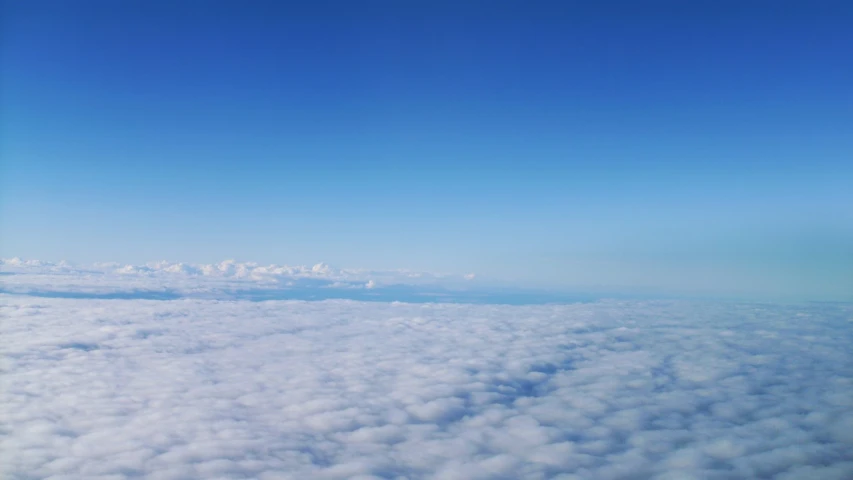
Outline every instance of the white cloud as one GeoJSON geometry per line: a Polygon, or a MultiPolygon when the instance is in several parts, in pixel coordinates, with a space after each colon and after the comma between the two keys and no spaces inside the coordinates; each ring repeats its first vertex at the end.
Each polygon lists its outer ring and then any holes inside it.
{"type": "MultiPolygon", "coordinates": [[[[14,281],[5,282],[2,291],[9,293],[115,294],[144,296],[144,292],[168,290],[171,294],[184,296],[204,293],[218,295],[229,292],[262,289],[303,289],[316,289],[320,287],[347,289],[356,289],[396,286],[455,288],[469,282],[470,275],[454,275],[396,270],[382,271],[351,269],[338,269],[321,262],[313,266],[261,265],[251,262],[224,261],[216,264],[198,265],[175,262],[151,262],[145,265],[123,265],[112,263],[98,263],[91,266],[73,266],[65,262],[56,263],[14,258],[0,260],[0,270],[14,277],[14,281]]],[[[298,294],[285,298],[301,298],[298,294]]]]}
{"type": "MultiPolygon", "coordinates": [[[[853,479],[853,354],[853,308],[847,305],[765,306],[713,303],[628,302],[531,306],[279,301],[258,302],[189,298],[171,300],[69,299],[0,294],[3,371],[0,392],[0,472],[6,478],[242,478],[577,479],[716,478],[853,479]]],[[[46,282],[91,287],[107,276],[111,285],[125,277],[52,265],[26,266],[45,269],[46,282]]],[[[177,264],[159,264],[125,278],[125,290],[139,287],[147,272],[182,280],[206,275],[177,264]]],[[[226,261],[210,269],[224,276],[252,275],[258,267],[226,261]]],[[[155,283],[193,288],[200,283],[155,283]]],[[[314,268],[293,271],[313,276],[314,268]]]]}

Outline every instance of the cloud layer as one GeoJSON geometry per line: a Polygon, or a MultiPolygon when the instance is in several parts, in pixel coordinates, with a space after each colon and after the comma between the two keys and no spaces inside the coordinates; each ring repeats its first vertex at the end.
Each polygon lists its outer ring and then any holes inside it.
{"type": "Polygon", "coordinates": [[[63,262],[56,263],[37,260],[25,260],[18,258],[0,259],[0,267],[8,274],[36,275],[45,278],[52,276],[74,276],[90,280],[94,277],[102,277],[114,281],[117,277],[123,282],[144,282],[144,279],[167,280],[171,283],[179,282],[183,279],[203,279],[210,283],[218,279],[236,282],[266,284],[309,279],[341,282],[341,285],[363,286],[368,282],[416,284],[451,283],[475,279],[475,274],[458,275],[397,270],[339,269],[321,262],[312,266],[262,265],[252,262],[240,262],[229,260],[214,264],[190,264],[179,262],[150,262],[144,265],[126,265],[115,263],[102,263],[86,266],[78,266],[63,262]]]}
{"type": "Polygon", "coordinates": [[[1,294],[3,372],[0,393],[0,472],[9,479],[75,478],[444,479],[712,479],[755,478],[839,480],[853,478],[853,309],[844,305],[779,306],[697,303],[629,302],[536,306],[277,301],[65,299],[1,294]]]}
{"type": "Polygon", "coordinates": [[[499,286],[493,282],[483,282],[473,274],[459,275],[399,270],[339,269],[322,263],[311,266],[260,265],[250,262],[223,261],[217,264],[195,265],[182,263],[154,262],[141,266],[106,263],[85,266],[13,258],[0,261],[0,293],[59,298],[98,299],[153,299],[160,300],[184,298],[264,300],[309,300],[342,299],[379,301],[533,304],[538,303],[561,303],[600,298],[602,294],[547,292],[499,286]]]}

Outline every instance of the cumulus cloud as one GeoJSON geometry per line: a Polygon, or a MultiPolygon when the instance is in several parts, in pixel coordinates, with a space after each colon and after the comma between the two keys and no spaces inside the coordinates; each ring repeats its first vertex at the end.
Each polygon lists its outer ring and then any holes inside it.
{"type": "Polygon", "coordinates": [[[601,294],[575,294],[507,288],[475,278],[474,274],[458,275],[397,270],[340,269],[321,263],[310,266],[260,265],[256,263],[231,260],[205,265],[161,261],[140,265],[123,265],[112,263],[99,263],[89,266],[76,266],[63,262],[57,263],[13,258],[0,261],[0,293],[66,298],[155,299],[195,298],[244,300],[301,299],[315,300],[340,299],[379,301],[486,303],[528,304],[533,303],[560,303],[601,298],[601,294]]]}
{"type": "Polygon", "coordinates": [[[94,293],[101,294],[156,291],[168,290],[176,295],[184,296],[204,292],[218,294],[262,288],[266,289],[288,287],[362,289],[369,283],[371,288],[401,286],[450,288],[468,283],[473,277],[469,275],[455,275],[397,270],[338,269],[321,262],[312,266],[262,265],[252,262],[240,262],[229,260],[214,264],[197,265],[180,262],[153,262],[143,265],[124,265],[113,263],[99,263],[89,266],[74,266],[66,262],[57,263],[13,258],[0,260],[0,269],[7,276],[14,275],[14,281],[5,282],[3,290],[7,293],[41,293],[59,291],[65,293],[94,293]]]}
{"type": "Polygon", "coordinates": [[[119,273],[146,276],[155,276],[166,273],[188,276],[197,276],[235,278],[246,278],[254,280],[275,279],[279,277],[296,278],[306,277],[361,281],[373,276],[378,276],[389,280],[403,282],[406,278],[410,283],[413,279],[432,280],[458,280],[475,278],[473,274],[457,275],[399,270],[338,269],[322,262],[312,266],[260,265],[254,262],[239,262],[235,260],[227,260],[214,264],[191,264],[165,261],[151,262],[144,265],[124,265],[113,262],[96,263],[90,266],[75,266],[64,261],[57,263],[35,260],[24,260],[16,257],[9,259],[0,259],[0,265],[3,271],[12,273],[45,275],[54,274],[75,274],[79,275],[92,274],[107,275],[119,273]]]}
{"type": "Polygon", "coordinates": [[[617,302],[529,306],[389,303],[346,301],[242,301],[188,298],[170,300],[42,298],[0,294],[3,371],[0,393],[0,472],[6,478],[238,478],[579,479],[716,478],[853,479],[853,365],[853,308],[845,305],[780,306],[671,302],[617,302]]]}

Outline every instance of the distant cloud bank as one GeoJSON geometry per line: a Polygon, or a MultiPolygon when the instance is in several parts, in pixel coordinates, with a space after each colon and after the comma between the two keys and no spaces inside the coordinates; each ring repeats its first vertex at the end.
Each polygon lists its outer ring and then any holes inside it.
{"type": "Polygon", "coordinates": [[[486,294],[495,292],[484,288],[473,273],[463,275],[395,270],[341,269],[320,263],[310,266],[267,265],[229,260],[214,264],[191,264],[179,262],[151,262],[144,265],[128,265],[116,263],[100,263],[83,266],[68,264],[13,258],[0,260],[0,270],[5,278],[0,292],[46,296],[74,297],[159,299],[185,297],[260,299],[312,299],[345,298],[363,300],[439,301],[443,299],[483,303],[486,294]]]}
{"type": "Polygon", "coordinates": [[[144,265],[127,265],[115,263],[99,263],[91,265],[73,265],[66,262],[50,262],[13,258],[0,260],[0,293],[17,294],[54,298],[127,299],[148,299],[165,300],[181,298],[249,300],[310,300],[343,299],[370,301],[399,301],[419,303],[541,304],[548,303],[568,303],[617,297],[628,298],[625,294],[605,292],[566,292],[525,289],[479,278],[474,274],[453,274],[399,270],[343,269],[320,263],[310,266],[264,265],[228,260],[214,264],[192,264],[180,262],[151,262],[144,265]]]}
{"type": "Polygon", "coordinates": [[[0,259],[0,267],[4,272],[46,275],[52,274],[103,275],[111,276],[116,275],[147,277],[156,277],[169,274],[191,277],[202,277],[251,281],[260,283],[311,278],[356,283],[377,282],[414,284],[436,282],[449,282],[471,280],[475,278],[475,274],[457,275],[396,270],[338,269],[321,262],[312,266],[262,265],[252,262],[238,262],[234,260],[227,260],[213,264],[193,264],[166,261],[150,262],[144,265],[133,265],[110,262],[106,263],[98,263],[88,266],[77,266],[64,261],[56,263],[37,260],[25,260],[17,258],[0,259]]]}
{"type": "MultiPolygon", "coordinates": [[[[114,297],[52,298],[0,293],[3,386],[0,390],[0,474],[9,479],[49,478],[468,479],[800,479],[845,480],[853,477],[853,306],[842,304],[775,306],[752,304],[631,301],[531,306],[391,303],[350,301],[223,301],[219,298],[125,299],[114,297]]],[[[119,264],[88,272],[59,265],[20,265],[4,262],[2,282],[9,288],[17,276],[44,277],[46,286],[64,274],[64,285],[98,285],[92,278],[124,278],[129,292],[146,278],[175,272],[183,278],[254,276],[256,268],[227,263],[189,273],[169,263],[121,276],[119,264]]],[[[322,267],[296,270],[294,276],[338,275],[333,281],[352,281],[322,267]]]]}

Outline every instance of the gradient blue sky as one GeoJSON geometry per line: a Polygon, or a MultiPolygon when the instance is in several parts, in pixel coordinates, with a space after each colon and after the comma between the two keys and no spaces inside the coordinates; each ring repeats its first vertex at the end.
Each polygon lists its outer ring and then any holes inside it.
{"type": "Polygon", "coordinates": [[[295,264],[323,261],[340,266],[478,273],[531,286],[632,288],[830,298],[853,298],[853,2],[411,2],[5,1],[2,5],[2,171],[1,255],[53,260],[142,262],[158,259],[211,263],[225,258],[295,264]]]}

